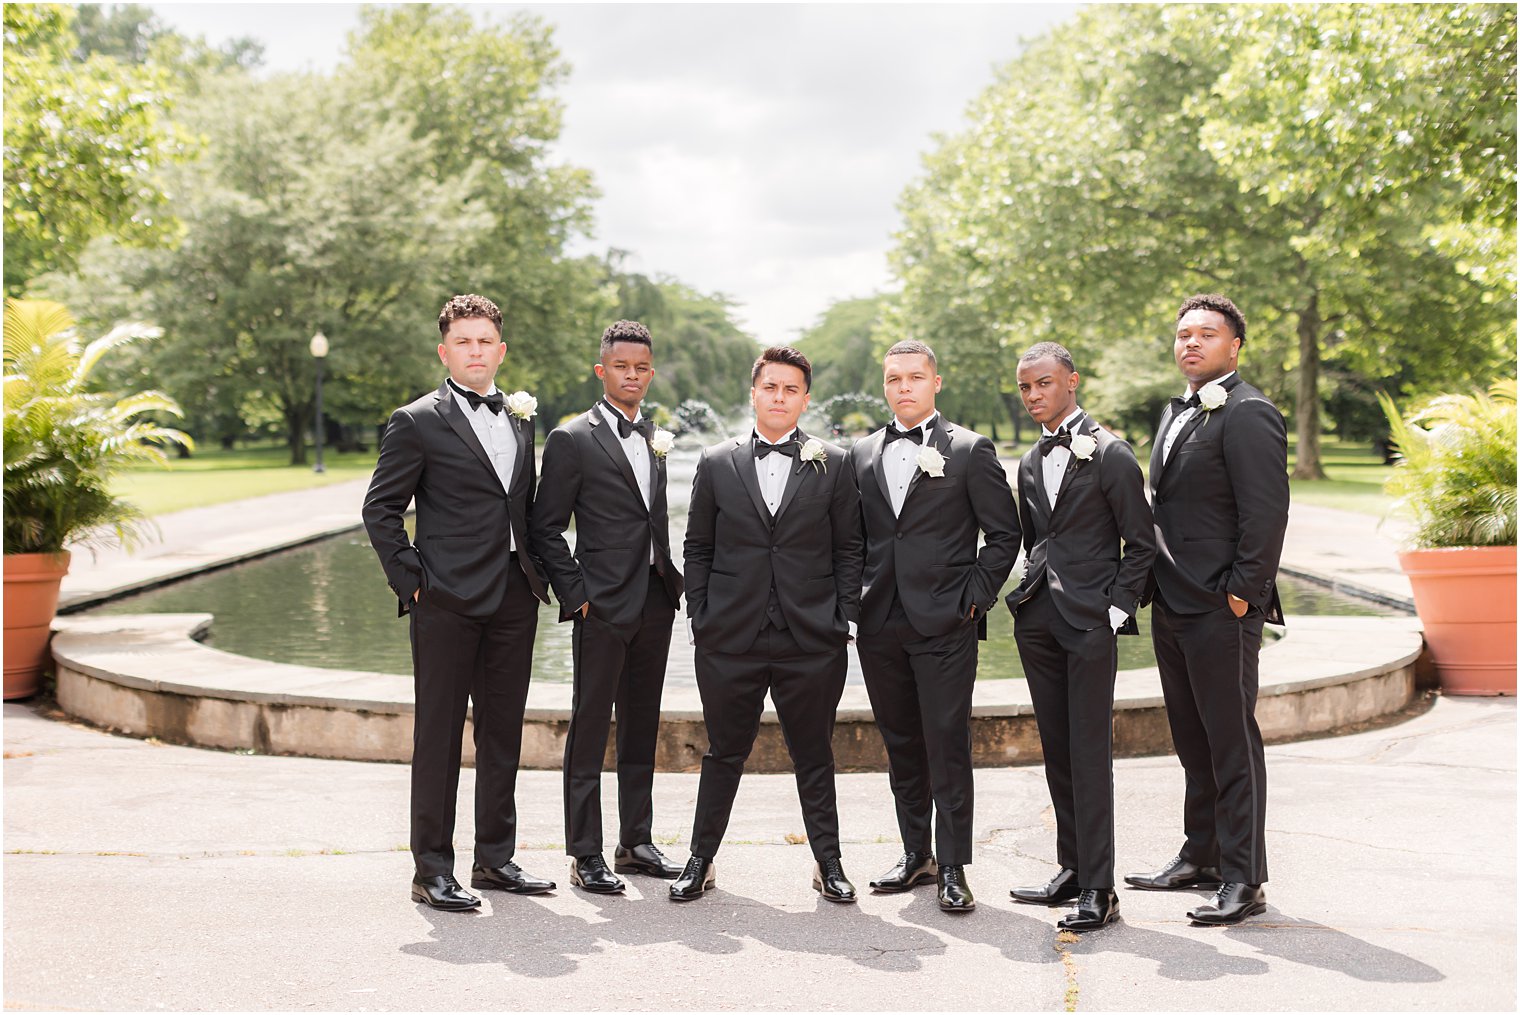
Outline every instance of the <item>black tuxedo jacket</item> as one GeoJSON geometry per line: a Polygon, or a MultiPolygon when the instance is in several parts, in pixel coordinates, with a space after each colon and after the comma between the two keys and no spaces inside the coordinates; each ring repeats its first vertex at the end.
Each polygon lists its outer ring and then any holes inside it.
{"type": "Polygon", "coordinates": [[[504,491],[487,454],[445,382],[438,390],[394,411],[388,423],[362,512],[367,534],[379,557],[389,585],[398,597],[398,616],[407,613],[418,588],[440,606],[464,616],[490,616],[499,608],[507,587],[507,568],[521,566],[535,595],[547,603],[547,593],[527,551],[528,513],[535,487],[534,422],[515,418],[517,453],[509,490],[504,491]],[[409,539],[402,518],[413,498],[416,504],[415,541],[409,539]],[[519,551],[515,565],[510,554],[509,530],[519,551]]]}
{"type": "Polygon", "coordinates": [[[1283,623],[1276,579],[1288,518],[1289,487],[1286,469],[1286,431],[1282,414],[1262,392],[1243,381],[1237,373],[1220,383],[1229,394],[1225,404],[1210,412],[1196,411],[1176,439],[1168,460],[1162,464],[1162,449],[1175,412],[1171,405],[1164,411],[1151,456],[1150,481],[1158,551],[1152,580],[1172,611],[1191,615],[1220,608],[1227,592],[1262,610],[1268,623],[1283,623]]]}
{"type": "Polygon", "coordinates": [[[586,601],[599,618],[609,624],[631,623],[641,615],[649,586],[650,548],[673,604],[679,604],[683,578],[673,563],[669,547],[666,460],[649,451],[651,503],[646,509],[637,481],[614,427],[595,406],[552,431],[545,441],[540,482],[531,517],[530,536],[533,553],[548,576],[560,605],[560,621],[569,620],[586,601]],[[573,555],[564,534],[574,513],[576,525],[576,545],[573,555]]]}
{"type": "MultiPolygon", "coordinates": [[[[703,451],[693,481],[684,551],[687,605],[698,647],[735,655],[747,651],[768,621],[766,611],[772,586],[786,624],[800,648],[811,653],[843,648],[848,638],[848,622],[857,622],[862,560],[862,541],[858,493],[848,456],[841,448],[823,441],[827,465],[798,462],[791,467],[776,517],[772,518],[761,495],[749,434],[711,446],[703,451]]],[[[809,439],[799,430],[798,441],[809,439]]]]}
{"type": "Polygon", "coordinates": [[[927,442],[945,458],[944,474],[936,478],[916,469],[899,516],[894,516],[882,463],[885,428],[856,443],[850,453],[859,485],[866,541],[860,633],[873,635],[883,627],[895,592],[914,630],[923,637],[943,636],[965,622],[972,605],[977,606],[983,635],[986,610],[994,603],[1017,558],[1020,539],[1020,525],[1011,490],[990,439],[936,416],[927,442]],[[977,550],[978,532],[985,534],[985,546],[977,550]]]}
{"type": "Polygon", "coordinates": [[[1038,445],[1025,452],[1018,469],[1019,511],[1026,554],[1025,576],[1006,602],[1014,614],[1043,584],[1048,584],[1056,608],[1069,625],[1085,631],[1109,625],[1108,609],[1112,605],[1130,615],[1120,634],[1139,634],[1135,619],[1156,553],[1152,513],[1145,495],[1145,480],[1130,445],[1101,428],[1084,414],[1073,432],[1093,437],[1098,446],[1086,462],[1073,455],[1062,479],[1055,506],[1051,508],[1038,445]]]}

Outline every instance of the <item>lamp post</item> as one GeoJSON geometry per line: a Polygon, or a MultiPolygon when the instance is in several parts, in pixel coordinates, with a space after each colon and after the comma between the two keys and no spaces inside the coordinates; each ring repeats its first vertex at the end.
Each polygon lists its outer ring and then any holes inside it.
{"type": "Polygon", "coordinates": [[[329,341],[323,333],[319,331],[310,339],[309,349],[316,362],[315,411],[315,459],[314,472],[320,474],[324,473],[323,454],[324,431],[322,393],[323,371],[326,357],[329,351],[329,341]]]}

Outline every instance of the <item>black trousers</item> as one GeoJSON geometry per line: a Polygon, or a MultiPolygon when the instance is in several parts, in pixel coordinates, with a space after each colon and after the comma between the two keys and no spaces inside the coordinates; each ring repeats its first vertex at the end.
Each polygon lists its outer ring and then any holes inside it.
{"type": "Polygon", "coordinates": [[[1186,776],[1183,859],[1196,864],[1219,865],[1224,881],[1260,884],[1268,879],[1265,845],[1266,776],[1263,742],[1254,714],[1258,690],[1258,666],[1264,617],[1254,606],[1239,620],[1226,605],[1201,615],[1172,612],[1158,595],[1152,607],[1152,633],[1172,738],[1186,776]]]}
{"type": "Polygon", "coordinates": [[[828,653],[804,653],[787,630],[766,626],[748,652],[738,656],[696,648],[695,669],[710,744],[702,762],[692,840],[691,855],[712,859],[721,845],[745,763],[757,736],[766,694],[769,690],[793,764],[804,825],[814,857],[819,860],[840,856],[832,733],[848,667],[844,643],[828,653]]]}
{"type": "Polygon", "coordinates": [[[651,568],[642,616],[632,622],[615,626],[598,619],[594,602],[587,618],[573,618],[574,687],[564,762],[564,788],[567,856],[577,857],[601,853],[604,848],[600,786],[603,762],[614,708],[616,713],[616,761],[621,845],[632,846],[652,841],[652,788],[660,715],[660,705],[675,609],[661,577],[651,568]]]}
{"type": "Polygon", "coordinates": [[[1081,888],[1111,889],[1114,884],[1114,815],[1112,749],[1112,712],[1117,663],[1117,637],[1107,625],[1086,632],[1072,626],[1060,615],[1048,586],[1042,586],[1031,599],[1019,606],[1015,619],[1015,635],[1021,661],[1034,706],[1057,829],[1057,860],[1061,867],[1076,871],[1081,888]]]}
{"type": "Polygon", "coordinates": [[[884,626],[876,635],[858,640],[857,649],[874,716],[887,750],[891,785],[905,851],[930,852],[931,818],[939,863],[961,865],[972,863],[974,786],[973,782],[970,717],[978,654],[977,624],[969,622],[946,635],[922,639],[911,626],[899,602],[894,600],[884,626]]]}
{"type": "Polygon", "coordinates": [[[414,746],[411,768],[411,849],[418,876],[452,874],[454,861],[453,836],[466,705],[473,704],[476,781],[474,860],[482,866],[499,866],[514,855],[516,843],[515,787],[539,604],[519,566],[509,568],[507,592],[494,616],[467,617],[431,604],[426,593],[410,609],[415,698],[414,746]]]}

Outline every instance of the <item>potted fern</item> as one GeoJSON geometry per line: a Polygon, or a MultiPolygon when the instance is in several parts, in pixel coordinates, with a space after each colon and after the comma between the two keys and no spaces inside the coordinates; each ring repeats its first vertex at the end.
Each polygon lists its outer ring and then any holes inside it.
{"type": "Polygon", "coordinates": [[[1401,415],[1387,396],[1379,396],[1401,456],[1385,488],[1397,498],[1394,509],[1414,521],[1413,546],[1400,554],[1401,565],[1410,580],[1426,640],[1444,694],[1516,694],[1516,589],[1517,467],[1516,381],[1506,380],[1494,384],[1487,393],[1438,396],[1401,415]]]}
{"type": "Polygon", "coordinates": [[[125,464],[147,461],[169,464],[160,443],[192,444],[189,436],[141,417],[150,411],[180,415],[179,407],[165,395],[151,391],[121,397],[90,390],[90,373],[110,351],[160,333],[140,325],[124,325],[85,345],[76,338],[73,319],[62,305],[50,301],[5,299],[4,326],[4,485],[4,699],[34,695],[46,664],[46,650],[60,585],[71,559],[67,546],[132,545],[141,537],[143,518],[133,506],[112,494],[108,481],[125,464]]]}

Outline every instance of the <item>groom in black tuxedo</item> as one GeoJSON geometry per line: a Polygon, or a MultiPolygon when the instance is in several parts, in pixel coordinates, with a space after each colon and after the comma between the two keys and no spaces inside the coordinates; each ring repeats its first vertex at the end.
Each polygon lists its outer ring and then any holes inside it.
{"type": "Polygon", "coordinates": [[[934,399],[941,386],[933,351],[921,341],[902,341],[889,348],[884,361],[884,392],[896,415],[892,424],[855,444],[850,453],[860,489],[866,544],[858,652],[875,719],[885,744],[904,852],[899,864],[870,884],[876,891],[902,891],[937,880],[939,904],[946,911],[969,911],[976,905],[963,868],[973,860],[973,784],[970,719],[979,638],[985,638],[985,613],[995,601],[1017,558],[1021,528],[1008,481],[990,439],[938,416],[934,399]],[[940,857],[931,850],[931,826],[940,857]],[[978,532],[986,541],[978,552],[978,532]]]}
{"type": "Polygon", "coordinates": [[[1117,634],[1138,634],[1134,619],[1155,554],[1155,539],[1141,471],[1130,445],[1100,427],[1076,404],[1079,375],[1069,352],[1057,343],[1041,342],[1027,351],[1018,363],[1017,380],[1023,404],[1043,432],[1037,444],[1025,454],[1018,469],[1019,509],[1026,559],[1024,579],[1006,601],[1015,618],[1015,634],[1040,733],[1046,774],[1056,819],[1058,872],[1046,885],[1011,890],[1014,900],[1049,906],[1076,901],[1076,911],[1058,921],[1060,929],[1082,931],[1099,928],[1119,918],[1119,903],[1114,888],[1114,818],[1112,756],[1112,710],[1117,664],[1117,634]]]}
{"type": "Polygon", "coordinates": [[[573,620],[574,689],[564,764],[566,843],[571,883],[593,893],[617,893],[626,887],[616,873],[635,873],[673,879],[679,872],[653,844],[651,795],[662,691],[673,621],[683,582],[669,549],[665,459],[670,434],[656,436],[653,422],[641,415],[640,404],[654,376],[651,333],[641,323],[620,320],[604,330],[595,371],[605,395],[595,406],[549,433],[530,530],[534,553],[548,574],[560,606],[560,621],[573,620]],[[604,860],[600,777],[614,706],[617,717],[616,747],[620,828],[612,871],[604,860]],[[573,554],[564,536],[573,514],[577,530],[573,554]]]}
{"type": "Polygon", "coordinates": [[[808,358],[790,346],[765,349],[752,368],[753,432],[709,447],[703,452],[694,477],[684,549],[689,620],[695,644],[696,673],[709,740],[699,783],[690,860],[669,891],[673,901],[695,900],[715,883],[713,860],[723,837],[746,760],[755,740],[768,690],[792,758],[806,833],[817,863],[811,884],[829,902],[853,903],[857,895],[842,868],[831,737],[846,674],[846,646],[857,618],[862,548],[858,493],[845,451],[801,432],[796,423],[808,404],[812,372],[808,358]]]}
{"type": "Polygon", "coordinates": [[[453,878],[453,834],[466,705],[473,701],[476,783],[476,836],[471,886],[527,894],[552,890],[554,883],[529,876],[512,862],[516,844],[515,784],[539,603],[549,597],[528,553],[528,511],[535,488],[533,401],[523,392],[507,401],[492,381],[505,356],[499,308],[483,296],[452,297],[440,311],[438,355],[450,375],[439,388],[392,413],[361,514],[401,614],[410,615],[415,694],[414,747],[411,768],[411,850],[415,866],[411,898],[441,910],[473,909],[481,903],[453,878]],[[416,500],[415,538],[407,536],[403,513],[416,500]]]}
{"type": "Polygon", "coordinates": [[[1266,774],[1262,738],[1254,716],[1263,623],[1283,623],[1276,579],[1289,511],[1285,421],[1271,400],[1235,373],[1247,323],[1234,303],[1222,295],[1189,296],[1177,311],[1174,355],[1188,390],[1164,411],[1154,444],[1149,475],[1158,548],[1154,572],[1153,639],[1174,745],[1186,775],[1185,841],[1177,856],[1158,872],[1125,876],[1126,883],[1142,889],[1169,890],[1219,886],[1213,901],[1188,912],[1191,919],[1202,924],[1232,924],[1264,911],[1266,774]]]}

